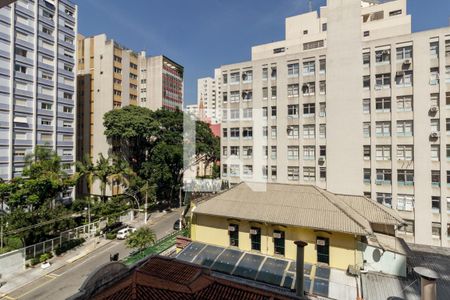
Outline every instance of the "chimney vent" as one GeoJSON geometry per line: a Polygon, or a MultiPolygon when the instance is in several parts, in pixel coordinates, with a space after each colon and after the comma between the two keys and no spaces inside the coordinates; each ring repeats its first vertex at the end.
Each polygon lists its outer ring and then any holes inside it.
{"type": "Polygon", "coordinates": [[[421,278],[421,300],[435,300],[437,299],[436,292],[436,281],[439,277],[439,275],[434,271],[424,267],[415,267],[414,270],[421,278]]]}

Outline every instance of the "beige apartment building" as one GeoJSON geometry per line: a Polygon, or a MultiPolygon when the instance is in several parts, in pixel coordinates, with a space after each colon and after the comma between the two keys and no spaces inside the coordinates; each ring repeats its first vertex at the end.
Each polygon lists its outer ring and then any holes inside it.
{"type": "Polygon", "coordinates": [[[208,122],[213,124],[217,124],[221,122],[222,107],[221,94],[221,74],[220,69],[215,69],[214,78],[208,77],[201,78],[197,80],[197,105],[199,110],[198,113],[198,117],[203,120],[207,120],[208,122]]]}
{"type": "MultiPolygon", "coordinates": [[[[77,129],[77,160],[82,160],[87,153],[95,163],[100,153],[107,157],[111,148],[104,133],[103,118],[104,114],[114,109],[132,105],[139,105],[154,110],[161,108],[172,109],[181,108],[183,99],[183,67],[163,56],[147,57],[145,53],[131,50],[110,39],[104,33],[90,37],[84,37],[78,34],[78,44],[77,53],[78,63],[77,102],[78,106],[77,115],[78,120],[77,129]]],[[[94,186],[92,193],[99,194],[98,186],[94,186]]]]}
{"type": "Polygon", "coordinates": [[[450,27],[418,32],[411,32],[411,17],[406,10],[406,0],[390,1],[382,4],[357,0],[348,1],[328,0],[327,6],[315,11],[287,18],[285,40],[252,47],[252,61],[221,66],[223,108],[221,157],[222,177],[236,183],[244,180],[296,184],[312,184],[338,194],[364,195],[398,211],[408,224],[398,230],[398,235],[410,242],[450,247],[449,223],[450,207],[450,27]]]}

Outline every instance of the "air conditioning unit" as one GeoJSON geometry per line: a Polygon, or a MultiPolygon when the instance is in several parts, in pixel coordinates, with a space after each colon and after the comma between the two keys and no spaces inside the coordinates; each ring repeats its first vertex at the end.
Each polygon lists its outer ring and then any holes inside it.
{"type": "Polygon", "coordinates": [[[236,231],[236,227],[234,225],[230,225],[229,227],[228,225],[228,230],[229,232],[233,232],[236,231]]]}
{"type": "Polygon", "coordinates": [[[431,106],[430,111],[431,112],[435,113],[438,112],[439,109],[438,106],[431,106]]]}
{"type": "Polygon", "coordinates": [[[250,235],[257,235],[259,230],[257,229],[250,229],[250,235]]]}
{"type": "Polygon", "coordinates": [[[281,232],[274,232],[273,234],[273,238],[282,238],[282,236],[281,232]]]}
{"type": "Polygon", "coordinates": [[[318,160],[319,163],[324,163],[325,161],[325,157],[319,157],[318,160]]]}
{"type": "Polygon", "coordinates": [[[405,59],[403,63],[405,65],[410,65],[412,63],[411,59],[405,59]]]}
{"type": "Polygon", "coordinates": [[[396,76],[404,76],[405,72],[403,71],[397,71],[396,74],[396,76]]]}
{"type": "Polygon", "coordinates": [[[430,134],[430,138],[438,138],[439,137],[439,133],[437,132],[433,132],[430,134]]]}

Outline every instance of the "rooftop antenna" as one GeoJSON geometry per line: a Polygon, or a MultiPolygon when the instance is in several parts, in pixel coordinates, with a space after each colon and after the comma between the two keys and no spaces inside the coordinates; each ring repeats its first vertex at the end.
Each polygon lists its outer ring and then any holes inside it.
{"type": "Polygon", "coordinates": [[[309,12],[312,12],[313,10],[312,4],[312,0],[308,0],[309,10],[309,12]]]}

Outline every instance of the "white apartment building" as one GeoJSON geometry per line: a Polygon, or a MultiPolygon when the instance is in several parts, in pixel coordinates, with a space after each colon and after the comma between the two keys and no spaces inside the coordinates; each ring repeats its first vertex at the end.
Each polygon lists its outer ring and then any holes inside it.
{"type": "Polygon", "coordinates": [[[236,183],[243,180],[274,182],[292,184],[313,184],[335,193],[365,195],[389,207],[396,209],[408,224],[398,230],[398,235],[411,242],[444,246],[450,246],[449,222],[450,210],[450,27],[411,33],[411,16],[406,13],[406,0],[390,1],[379,5],[358,0],[345,1],[329,0],[326,6],[319,10],[287,18],[285,40],[252,47],[252,61],[221,66],[223,112],[221,156],[222,177],[236,183]]]}
{"type": "Polygon", "coordinates": [[[197,84],[197,105],[199,110],[198,117],[203,120],[207,121],[213,124],[217,124],[221,122],[222,107],[221,94],[221,74],[220,69],[215,69],[214,78],[208,77],[198,79],[197,84]]]}
{"type": "MultiPolygon", "coordinates": [[[[76,85],[75,77],[76,63],[75,56],[77,25],[77,6],[66,0],[18,0],[0,9],[0,178],[7,180],[21,175],[24,165],[24,157],[38,145],[49,147],[60,155],[64,169],[69,173],[73,173],[75,157],[75,119],[76,107],[75,103],[76,85]]],[[[67,191],[61,197],[70,199],[72,191],[67,191]]]]}

